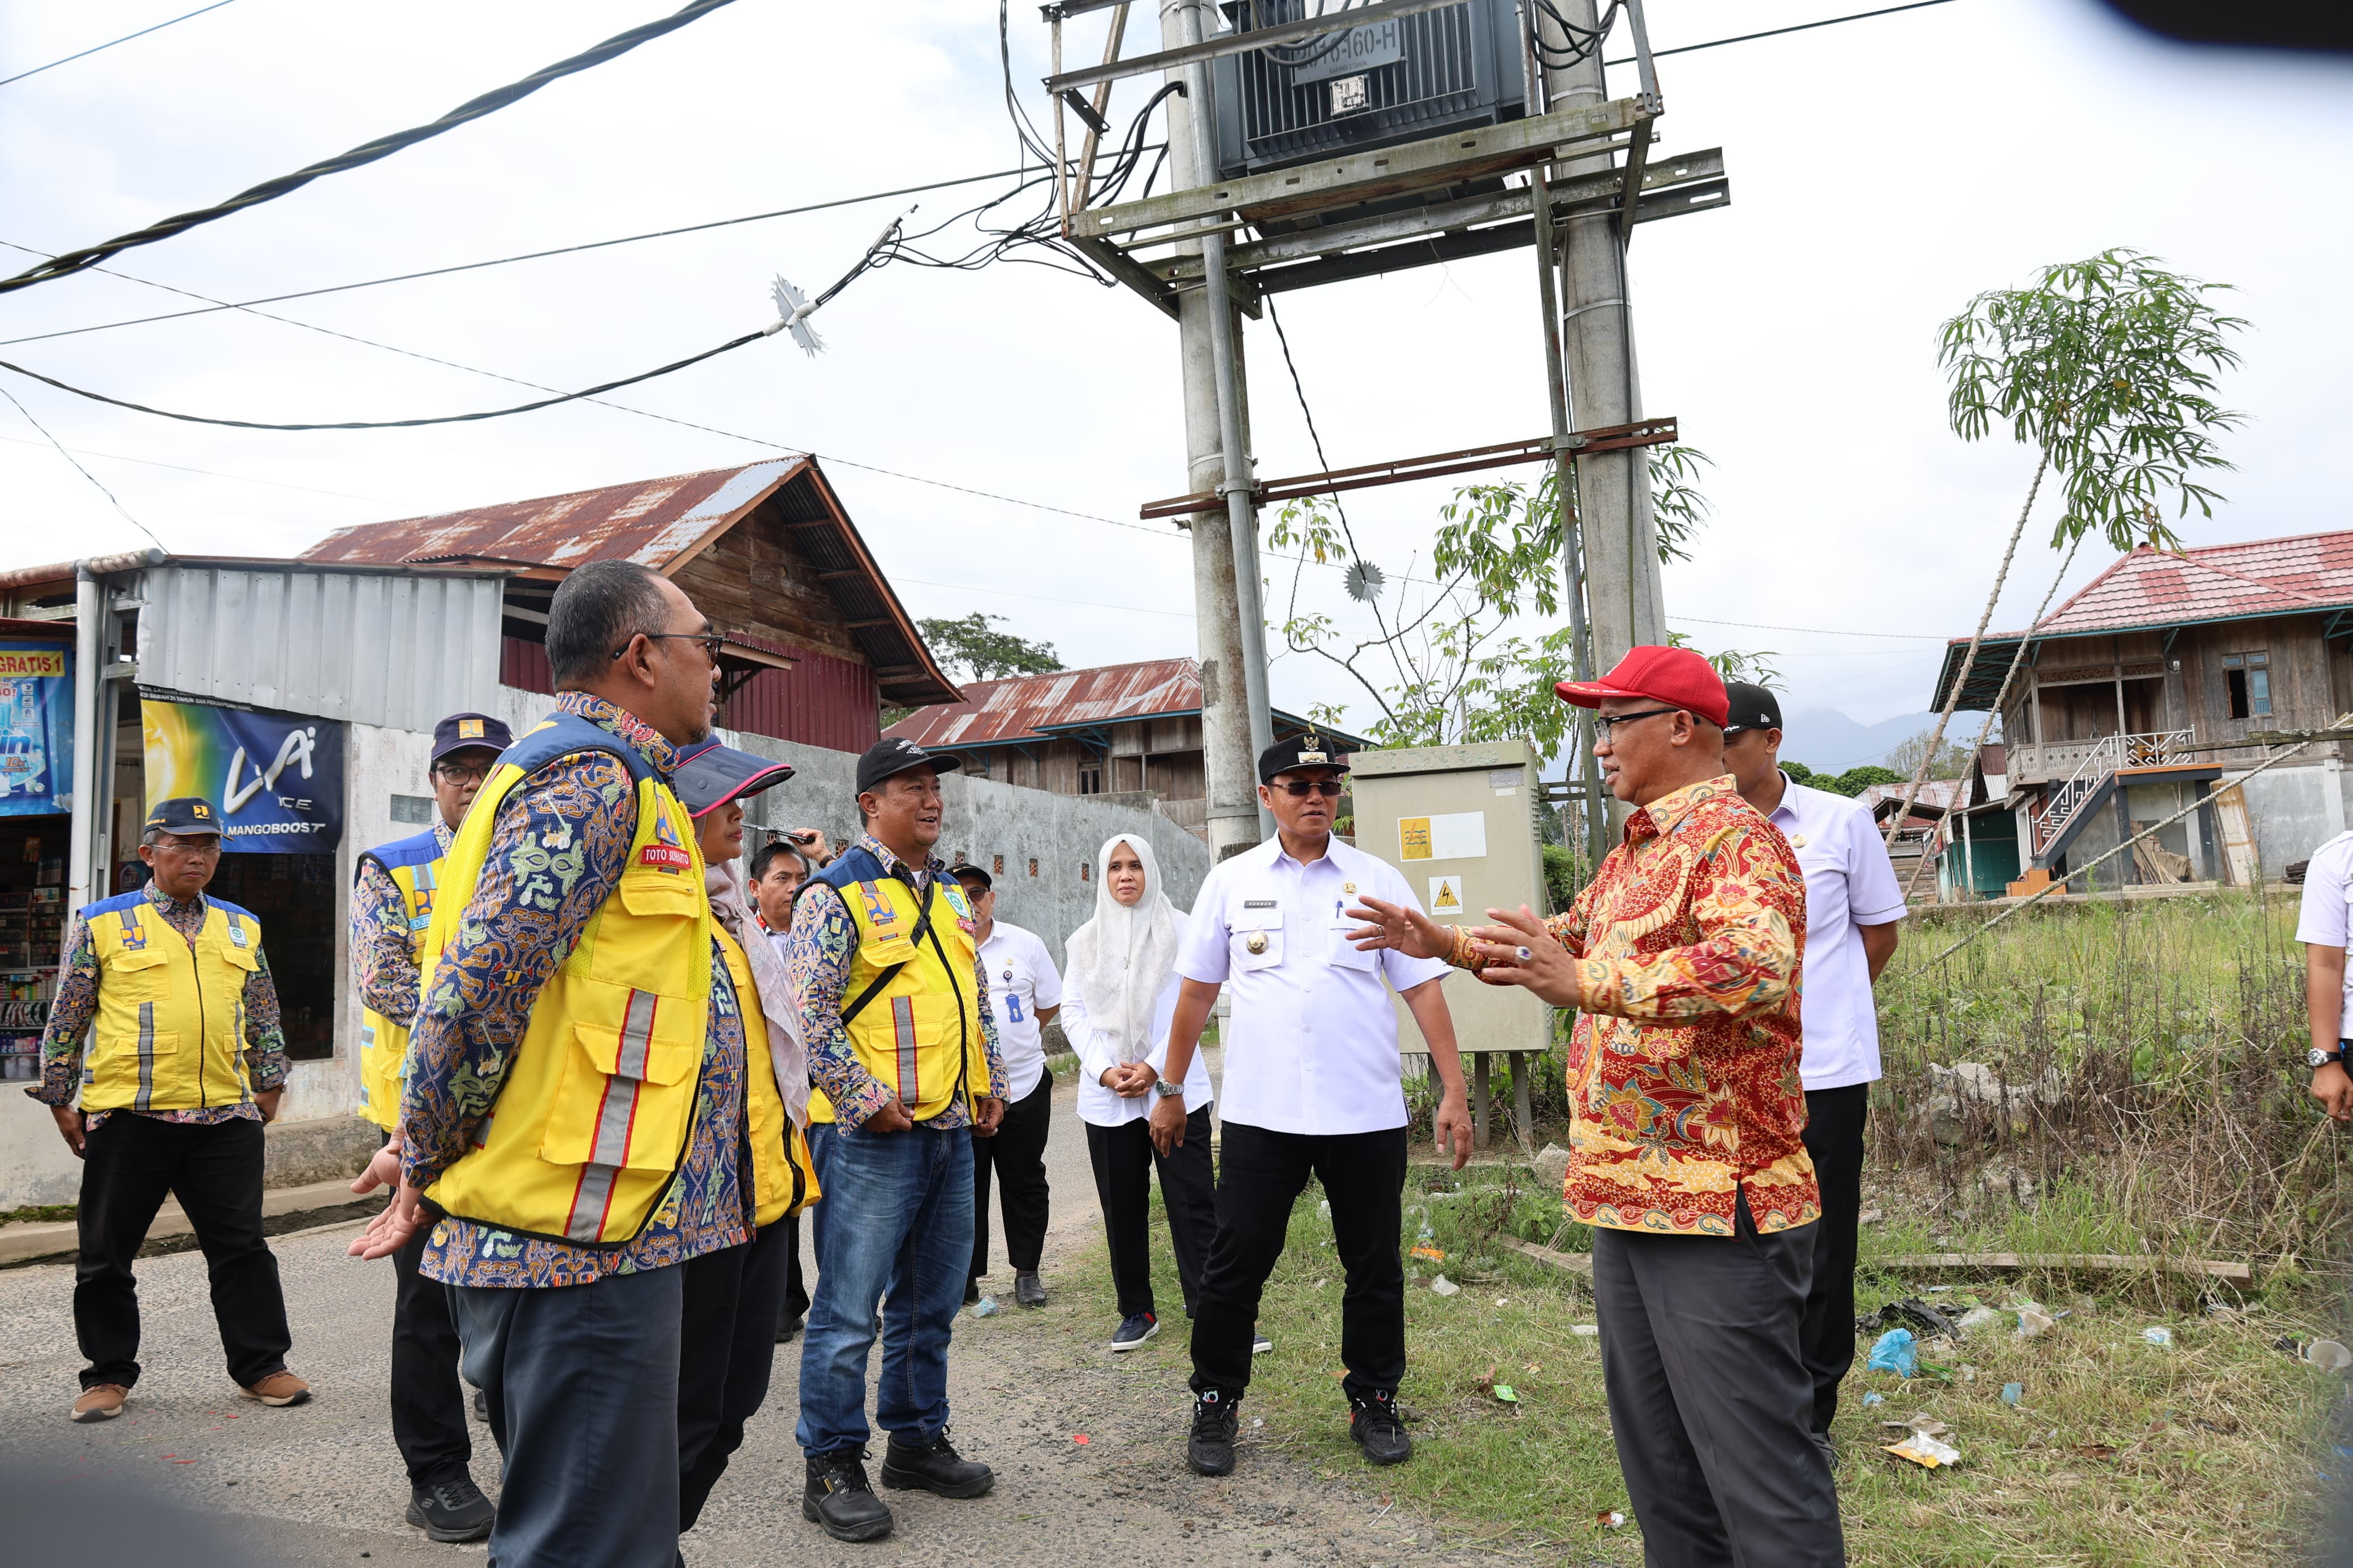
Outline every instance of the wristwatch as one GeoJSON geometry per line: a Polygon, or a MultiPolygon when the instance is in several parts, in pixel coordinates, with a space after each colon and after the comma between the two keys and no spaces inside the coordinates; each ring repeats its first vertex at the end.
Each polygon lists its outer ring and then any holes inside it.
{"type": "Polygon", "coordinates": [[[2342,1063],[2346,1057],[2346,1042],[2340,1041],[2338,1047],[2333,1050],[2316,1047],[2308,1048],[2306,1053],[2307,1066],[2316,1070],[2333,1062],[2342,1063]]]}
{"type": "Polygon", "coordinates": [[[1184,1089],[1181,1084],[1170,1082],[1165,1079],[1156,1079],[1153,1089],[1158,1098],[1165,1099],[1181,1096],[1184,1089]]]}

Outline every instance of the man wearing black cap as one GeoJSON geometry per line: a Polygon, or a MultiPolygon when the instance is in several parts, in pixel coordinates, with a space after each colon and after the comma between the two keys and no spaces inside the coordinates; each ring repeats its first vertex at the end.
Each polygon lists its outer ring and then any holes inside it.
{"type": "MultiPolygon", "coordinates": [[[[361,1181],[370,1188],[397,1180],[399,1105],[409,1033],[418,1005],[421,952],[443,861],[481,784],[512,737],[503,721],[468,711],[445,718],[436,726],[428,771],[437,816],[427,830],[378,847],[360,856],[353,900],[351,948],[362,1002],[360,1115],[384,1130],[384,1168],[361,1181]]],[[[391,1426],[411,1485],[406,1520],[439,1542],[479,1541],[491,1530],[495,1510],[470,1476],[471,1447],[459,1370],[459,1345],[445,1288],[417,1272],[427,1237],[421,1230],[395,1254],[396,1278],[390,1365],[391,1426]]]]}
{"type": "Polygon", "coordinates": [[[1347,762],[1312,734],[1271,747],[1259,758],[1260,799],[1278,822],[1277,838],[1216,866],[1198,892],[1174,967],[1181,982],[1149,1133],[1164,1156],[1187,1138],[1186,1074],[1222,986],[1234,991],[1225,1038],[1221,1145],[1213,1237],[1199,1288],[1192,1342],[1194,1412],[1187,1460],[1198,1474],[1221,1476],[1234,1468],[1239,1402],[1249,1384],[1261,1290],[1283,1250],[1293,1205],[1312,1173],[1325,1192],[1345,1284],[1340,1342],[1352,1436],[1373,1464],[1397,1464],[1412,1452],[1395,1400],[1405,1371],[1404,1277],[1398,1249],[1409,1130],[1391,987],[1413,1014],[1443,1092],[1434,1131],[1459,1170],[1470,1155],[1472,1126],[1454,1033],[1440,985],[1448,965],[1433,959],[1356,949],[1345,937],[1360,921],[1346,911],[1367,895],[1419,910],[1414,893],[1397,869],[1331,835],[1347,762]]]}
{"type": "Polygon", "coordinates": [[[79,1248],[72,1308],[78,1342],[88,1363],[71,1419],[89,1423],[118,1416],[139,1374],[140,1322],[132,1264],[166,1194],[178,1197],[206,1257],[215,1313],[231,1376],[246,1397],[274,1407],[306,1402],[310,1387],[285,1367],[290,1339],[276,1262],[261,1230],[265,1122],[276,1117],[286,1069],[279,1003],[253,915],[205,894],[221,855],[221,813],[211,801],[185,796],[161,802],[147,814],[138,855],[153,871],[147,887],[81,908],[66,947],[69,955],[42,1042],[43,1079],[26,1093],[50,1107],[63,1138],[84,1164],[78,1206],[79,1248]]]}
{"type": "Polygon", "coordinates": [[[1814,1268],[1800,1329],[1800,1349],[1813,1383],[1812,1435],[1836,1462],[1829,1436],[1839,1388],[1854,1358],[1854,1281],[1869,1083],[1881,1076],[1873,985],[1896,949],[1906,905],[1884,843],[1868,810],[1855,800],[1797,784],[1778,768],[1782,715],[1775,694],[1753,683],[1729,682],[1724,757],[1742,796],[1782,832],[1804,876],[1806,898],[1805,973],[1800,1068],[1808,1114],[1803,1137],[1820,1188],[1821,1216],[1813,1228],[1814,1268]]]}
{"type": "Polygon", "coordinates": [[[947,1438],[946,1351],[973,1252],[973,1135],[997,1131],[1008,1095],[985,972],[976,956],[976,916],[963,889],[934,853],[944,810],[939,775],[958,764],[900,739],[882,742],[860,759],[856,780],[864,833],[804,889],[786,943],[788,973],[815,1076],[837,1119],[818,1169],[827,1221],[817,1228],[818,1282],[805,1333],[797,1436],[807,1457],[803,1514],[839,1541],[875,1540],[892,1529],[892,1513],[871,1490],[862,1461],[870,1434],[865,1410],[866,1371],[881,1297],[883,1359],[876,1418],[889,1435],[881,1477],[885,1486],[976,1498],[994,1485],[988,1466],[963,1459],[947,1438]]]}
{"type": "Polygon", "coordinates": [[[1060,1011],[1061,979],[1043,942],[1029,930],[996,919],[992,875],[980,866],[962,862],[952,869],[977,916],[976,936],[980,963],[989,974],[997,1033],[1009,1089],[999,1130],[975,1146],[975,1246],[964,1299],[969,1303],[979,1300],[979,1279],[988,1271],[989,1207],[992,1184],[1000,1194],[1008,1258],[1015,1272],[1015,1300],[1024,1308],[1043,1307],[1048,1300],[1038,1271],[1050,1217],[1050,1189],[1043,1158],[1050,1129],[1053,1080],[1045,1065],[1041,1027],[1060,1011]]]}

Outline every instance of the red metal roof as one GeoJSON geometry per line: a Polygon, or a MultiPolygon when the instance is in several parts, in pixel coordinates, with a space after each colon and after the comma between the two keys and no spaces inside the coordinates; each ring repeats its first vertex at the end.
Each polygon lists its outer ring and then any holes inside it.
{"type": "Polygon", "coordinates": [[[1039,739],[1045,729],[1198,712],[1202,705],[1199,672],[1196,660],[1179,658],[963,684],[965,701],[923,708],[885,731],[886,738],[905,737],[926,748],[949,749],[1039,739]]]}

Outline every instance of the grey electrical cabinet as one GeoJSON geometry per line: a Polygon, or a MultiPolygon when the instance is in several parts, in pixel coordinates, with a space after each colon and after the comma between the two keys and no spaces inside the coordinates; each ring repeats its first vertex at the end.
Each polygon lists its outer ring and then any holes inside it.
{"type": "MultiPolygon", "coordinates": [[[[1514,741],[1467,745],[1391,749],[1357,753],[1350,760],[1356,846],[1397,868],[1430,915],[1441,924],[1486,924],[1488,908],[1527,908],[1540,917],[1547,911],[1537,819],[1538,763],[1526,742],[1514,741]]],[[[1553,1009],[1522,987],[1488,985],[1465,973],[1449,980],[1446,994],[1460,1047],[1474,1059],[1474,1103],[1480,1144],[1487,1142],[1489,1058],[1499,1052],[1513,1059],[1523,1139],[1528,1137],[1526,1057],[1546,1049],[1553,1009]]],[[[1419,1037],[1399,1003],[1402,1044],[1419,1044],[1419,1037]]]]}

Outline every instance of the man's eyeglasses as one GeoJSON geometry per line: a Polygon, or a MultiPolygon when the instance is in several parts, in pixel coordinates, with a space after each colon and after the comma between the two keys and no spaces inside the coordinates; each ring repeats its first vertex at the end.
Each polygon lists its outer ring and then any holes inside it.
{"type": "Polygon", "coordinates": [[[456,784],[478,784],[486,780],[495,763],[473,764],[445,763],[436,766],[433,771],[437,775],[456,784]]]}
{"type": "Polygon", "coordinates": [[[1293,779],[1274,781],[1269,787],[1281,791],[1295,798],[1303,798],[1312,792],[1326,799],[1337,799],[1344,792],[1346,785],[1340,780],[1306,781],[1293,779]]]}
{"type": "Polygon", "coordinates": [[[1679,709],[1662,708],[1653,710],[1607,716],[1597,715],[1594,721],[1597,737],[1605,742],[1610,738],[1612,727],[1651,717],[1684,711],[1679,709]]]}
{"type": "MultiPolygon", "coordinates": [[[[727,641],[725,634],[714,632],[691,634],[659,633],[639,633],[649,640],[682,640],[700,644],[707,661],[715,668],[727,641]]],[[[617,659],[628,652],[626,646],[612,652],[611,658],[617,659]]]]}

